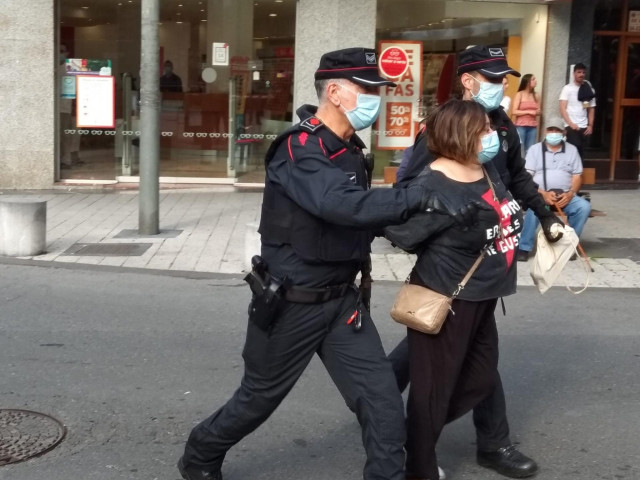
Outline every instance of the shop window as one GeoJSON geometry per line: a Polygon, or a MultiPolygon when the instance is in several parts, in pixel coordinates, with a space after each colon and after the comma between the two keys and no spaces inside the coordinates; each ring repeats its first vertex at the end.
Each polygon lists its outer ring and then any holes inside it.
{"type": "MultiPolygon", "coordinates": [[[[159,42],[161,106],[160,121],[160,177],[223,177],[256,176],[255,181],[262,181],[264,153],[271,139],[290,124],[292,117],[293,63],[296,1],[287,0],[270,4],[248,0],[225,1],[221,0],[185,0],[180,2],[161,0],[160,5],[159,42]]],[[[60,178],[65,179],[111,179],[138,175],[139,152],[141,0],[105,1],[87,0],[81,4],[76,0],[60,0],[60,38],[61,60],[59,71],[61,85],[60,112],[60,178]],[[78,102],[71,87],[76,73],[114,76],[114,128],[78,128],[78,102]],[[86,72],[70,72],[70,65],[88,66],[86,72]],[[108,65],[109,71],[91,67],[108,65]]]]}
{"type": "MultiPolygon", "coordinates": [[[[509,62],[523,73],[536,73],[541,77],[544,67],[544,58],[538,53],[545,50],[546,22],[539,20],[546,17],[547,6],[533,4],[444,0],[378,0],[376,32],[377,45],[379,49],[396,41],[399,46],[408,41],[414,51],[417,44],[422,53],[420,57],[410,59],[420,63],[418,77],[412,74],[414,95],[407,99],[406,89],[394,93],[395,97],[383,100],[393,105],[384,111],[372,132],[371,147],[376,156],[376,177],[382,177],[385,166],[398,164],[405,148],[412,145],[421,120],[436,106],[454,97],[461,97],[462,91],[456,72],[456,57],[458,52],[470,45],[482,44],[502,48],[507,55],[513,55],[509,62]],[[396,128],[399,121],[403,126],[413,122],[414,127],[411,131],[396,128]],[[402,117],[392,115],[392,106],[395,112],[405,112],[402,117]],[[390,134],[395,136],[394,142],[387,141],[390,134]]],[[[515,95],[519,81],[510,77],[508,95],[515,95]]]]}

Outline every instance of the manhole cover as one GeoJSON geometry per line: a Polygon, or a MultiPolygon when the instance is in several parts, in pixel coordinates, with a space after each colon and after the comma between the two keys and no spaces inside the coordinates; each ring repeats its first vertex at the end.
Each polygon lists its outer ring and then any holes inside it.
{"type": "Polygon", "coordinates": [[[12,409],[0,409],[0,466],[20,462],[49,451],[61,442],[65,435],[66,429],[59,421],[47,415],[32,411],[12,409]]]}

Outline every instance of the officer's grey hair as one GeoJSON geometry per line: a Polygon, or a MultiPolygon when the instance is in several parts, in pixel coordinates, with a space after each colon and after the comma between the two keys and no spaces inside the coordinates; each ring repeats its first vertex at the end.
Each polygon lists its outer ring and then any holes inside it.
{"type": "Polygon", "coordinates": [[[320,79],[315,81],[314,86],[315,87],[319,103],[322,103],[326,98],[326,91],[328,84],[332,83],[343,84],[342,79],[320,79]]]}

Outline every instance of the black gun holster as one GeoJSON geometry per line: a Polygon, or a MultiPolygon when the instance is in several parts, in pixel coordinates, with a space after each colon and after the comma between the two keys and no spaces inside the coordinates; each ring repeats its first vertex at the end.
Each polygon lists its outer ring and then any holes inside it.
{"type": "Polygon", "coordinates": [[[282,282],[270,276],[267,271],[266,266],[261,257],[255,255],[252,259],[252,270],[246,275],[244,279],[249,285],[253,294],[252,299],[249,305],[249,320],[261,329],[268,332],[271,328],[276,318],[283,296],[284,290],[282,286],[282,282]]]}

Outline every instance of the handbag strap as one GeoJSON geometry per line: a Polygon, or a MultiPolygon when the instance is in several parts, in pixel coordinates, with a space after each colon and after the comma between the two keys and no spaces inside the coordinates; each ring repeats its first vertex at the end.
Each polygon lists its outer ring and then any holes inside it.
{"type": "Polygon", "coordinates": [[[487,248],[484,248],[481,253],[472,266],[458,285],[451,297],[453,299],[457,297],[464,288],[466,284],[478,267],[483,259],[487,251],[487,248]]]}

